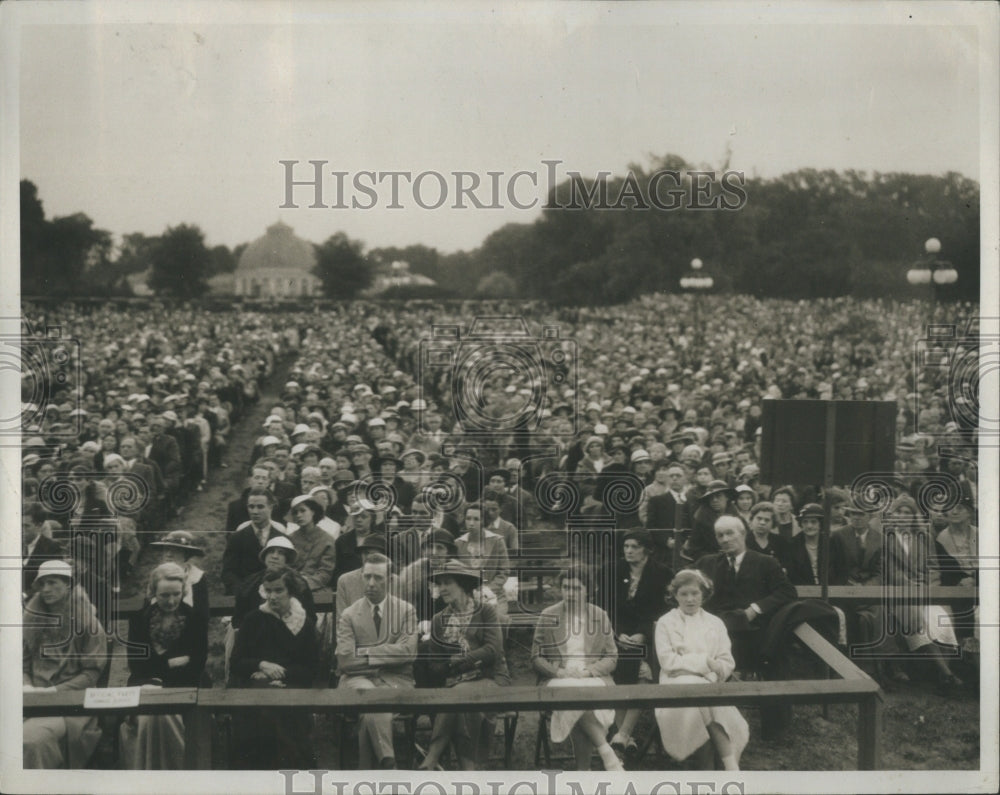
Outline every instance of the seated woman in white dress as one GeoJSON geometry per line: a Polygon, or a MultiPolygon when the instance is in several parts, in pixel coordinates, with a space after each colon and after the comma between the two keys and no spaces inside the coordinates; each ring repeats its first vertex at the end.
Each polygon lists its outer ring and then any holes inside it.
{"type": "MultiPolygon", "coordinates": [[[[683,570],[674,577],[668,589],[679,605],[658,619],[654,634],[656,651],[661,668],[660,684],[696,684],[725,681],[736,667],[724,622],[702,609],[702,603],[711,595],[712,585],[699,570],[683,570]]],[[[717,752],[725,770],[738,770],[739,758],[749,738],[748,724],[736,707],[730,706],[694,707],[656,709],[655,713],[664,749],[674,759],[682,761],[697,753],[696,761],[702,769],[714,769],[713,752],[717,752]]]]}
{"type": "MultiPolygon", "coordinates": [[[[606,686],[613,684],[612,674],[617,664],[618,654],[610,618],[604,611],[587,601],[588,572],[583,565],[572,564],[558,578],[564,600],[543,610],[537,623],[532,646],[532,665],[538,674],[539,682],[551,687],[606,686]]],[[[571,736],[578,769],[589,770],[592,751],[595,746],[607,771],[623,771],[621,762],[607,741],[606,731],[614,719],[614,709],[594,709],[590,710],[559,710],[551,715],[550,734],[553,742],[562,742],[571,736]]]]}

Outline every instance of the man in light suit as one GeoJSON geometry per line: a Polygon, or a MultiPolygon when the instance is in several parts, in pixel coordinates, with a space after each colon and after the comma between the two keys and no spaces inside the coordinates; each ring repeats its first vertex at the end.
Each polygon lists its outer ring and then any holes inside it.
{"type": "MultiPolygon", "coordinates": [[[[341,575],[336,581],[336,616],[338,621],[346,610],[365,595],[365,582],[363,565],[373,554],[385,556],[387,550],[385,536],[380,534],[373,534],[357,540],[357,549],[362,558],[362,568],[356,569],[341,575]]],[[[389,594],[398,595],[399,579],[395,573],[391,573],[389,579],[389,594]]]]}
{"type": "MultiPolygon", "coordinates": [[[[383,554],[371,553],[363,564],[364,596],[344,611],[338,623],[337,636],[337,661],[341,677],[339,687],[365,689],[382,687],[397,688],[414,688],[413,665],[417,651],[417,621],[413,606],[388,593],[390,561],[383,554]]],[[[392,737],[392,717],[390,713],[363,714],[359,722],[359,760],[363,769],[395,769],[395,758],[392,737]]]]}

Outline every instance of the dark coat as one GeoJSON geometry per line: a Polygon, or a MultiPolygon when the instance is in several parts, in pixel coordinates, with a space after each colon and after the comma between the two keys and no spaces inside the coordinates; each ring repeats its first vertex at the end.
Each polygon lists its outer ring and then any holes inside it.
{"type": "Polygon", "coordinates": [[[763,612],[754,622],[766,622],[777,609],[796,598],[797,594],[795,587],[788,579],[777,560],[753,551],[747,550],[734,580],[730,580],[729,574],[730,566],[726,555],[722,553],[705,556],[695,564],[714,584],[714,590],[704,609],[722,618],[730,629],[729,613],[739,614],[732,622],[735,629],[747,629],[747,620],[741,613],[754,602],[763,612]]]}
{"type": "MultiPolygon", "coordinates": [[[[235,594],[239,583],[251,574],[263,570],[264,566],[259,557],[262,549],[252,526],[247,522],[228,537],[222,560],[221,577],[227,594],[235,594]]],[[[267,540],[283,534],[273,521],[267,540]]]]}
{"type": "Polygon", "coordinates": [[[831,557],[830,572],[830,584],[835,585],[860,584],[880,584],[882,580],[882,534],[874,529],[868,529],[863,550],[852,528],[848,526],[832,531],[830,542],[831,557]]]}
{"type": "Polygon", "coordinates": [[[653,530],[687,528],[691,526],[691,518],[690,513],[691,505],[686,502],[678,505],[672,493],[669,492],[650,498],[648,502],[646,528],[653,530]]]}
{"type": "Polygon", "coordinates": [[[208,639],[207,617],[182,601],[178,607],[178,614],[184,618],[185,625],[178,638],[170,644],[162,654],[156,653],[151,642],[151,622],[158,609],[154,603],[147,603],[141,611],[130,616],[128,641],[131,645],[127,649],[130,674],[127,685],[132,686],[150,683],[154,679],[159,679],[163,687],[197,687],[201,682],[207,657],[208,639]],[[187,655],[190,659],[186,665],[172,668],[168,665],[169,659],[187,655]]]}
{"type": "Polygon", "coordinates": [[[180,483],[182,474],[182,465],[180,449],[176,440],[173,436],[163,433],[151,441],[148,457],[157,464],[162,474],[168,494],[172,496],[176,493],[180,483]]]}
{"type": "Polygon", "coordinates": [[[757,541],[752,532],[746,534],[746,543],[747,549],[775,558],[791,577],[790,568],[792,556],[791,541],[780,535],[773,532],[769,534],[767,548],[762,548],[757,541]]]}
{"type": "Polygon", "coordinates": [[[307,616],[305,624],[297,635],[293,635],[283,622],[274,615],[263,611],[258,608],[246,615],[238,632],[231,660],[230,687],[251,687],[251,674],[257,671],[261,661],[266,660],[283,666],[287,673],[285,682],[288,687],[309,688],[312,684],[315,664],[319,657],[319,644],[317,636],[315,619],[307,616]]]}
{"type": "Polygon", "coordinates": [[[250,492],[249,486],[243,491],[239,497],[229,502],[227,508],[227,515],[225,527],[225,533],[233,533],[240,525],[246,522],[250,519],[247,509],[246,502],[250,492]]]}
{"type": "MultiPolygon", "coordinates": [[[[805,533],[800,533],[792,538],[787,544],[787,561],[785,566],[786,572],[791,582],[795,585],[819,585],[819,576],[813,573],[811,562],[805,543],[805,533]]],[[[821,571],[822,561],[822,555],[819,556],[817,572],[821,571]]]]}
{"type": "Polygon", "coordinates": [[[62,560],[65,556],[62,546],[57,542],[46,536],[40,535],[31,554],[23,563],[22,574],[22,589],[24,593],[28,593],[36,577],[41,564],[49,560],[62,560]]]}
{"type": "MultiPolygon", "coordinates": [[[[238,629],[244,617],[264,603],[264,599],[260,595],[260,589],[266,570],[262,569],[249,575],[239,583],[235,591],[235,600],[232,617],[232,626],[238,629]]],[[[316,620],[316,612],[314,599],[308,585],[296,572],[295,576],[298,583],[298,592],[292,594],[300,601],[308,616],[316,620]]]]}

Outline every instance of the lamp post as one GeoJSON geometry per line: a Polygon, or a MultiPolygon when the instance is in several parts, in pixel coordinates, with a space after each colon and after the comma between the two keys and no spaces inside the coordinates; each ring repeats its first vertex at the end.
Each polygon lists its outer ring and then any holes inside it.
{"type": "Polygon", "coordinates": [[[690,264],[691,271],[680,278],[679,282],[681,289],[694,294],[695,320],[695,325],[697,332],[697,341],[701,343],[704,333],[701,316],[701,296],[713,287],[714,281],[712,277],[703,271],[703,261],[699,258],[693,258],[690,264]]]}
{"type": "Polygon", "coordinates": [[[947,284],[954,284],[958,278],[957,272],[951,263],[937,258],[941,250],[941,244],[938,239],[931,237],[925,243],[926,256],[914,264],[907,272],[907,281],[912,285],[931,284],[932,317],[936,308],[939,286],[947,284]]]}

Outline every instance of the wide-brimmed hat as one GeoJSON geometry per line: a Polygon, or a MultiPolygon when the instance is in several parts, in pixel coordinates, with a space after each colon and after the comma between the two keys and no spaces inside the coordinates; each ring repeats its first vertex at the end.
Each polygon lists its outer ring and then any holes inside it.
{"type": "Polygon", "coordinates": [[[448,548],[450,554],[457,554],[457,549],[453,534],[443,528],[437,527],[432,527],[421,543],[426,550],[435,544],[439,544],[448,548]]]}
{"type": "Polygon", "coordinates": [[[441,566],[434,569],[430,574],[429,579],[434,582],[444,576],[448,576],[458,580],[463,580],[474,588],[479,586],[481,582],[481,576],[478,572],[466,566],[461,562],[454,559],[450,559],[441,566]]]}
{"type": "Polygon", "coordinates": [[[39,568],[34,582],[39,585],[44,577],[51,576],[58,576],[72,581],[73,577],[73,571],[72,567],[68,562],[61,560],[49,560],[42,563],[39,568]]]}
{"type": "Polygon", "coordinates": [[[420,465],[424,464],[427,458],[426,454],[422,450],[415,448],[411,448],[406,450],[401,454],[400,459],[404,459],[409,456],[414,455],[418,456],[420,465]]]}
{"type": "Polygon", "coordinates": [[[149,547],[180,549],[186,552],[188,556],[199,556],[205,554],[201,546],[201,542],[192,533],[182,530],[176,530],[170,532],[161,540],[151,543],[149,547]]]}
{"type": "Polygon", "coordinates": [[[366,536],[357,538],[356,545],[358,549],[365,549],[379,552],[383,554],[387,553],[387,542],[385,536],[380,533],[373,533],[366,536]]]}
{"type": "Polygon", "coordinates": [[[735,497],[734,491],[725,481],[719,480],[713,480],[708,485],[705,492],[700,499],[703,500],[707,500],[715,494],[721,493],[725,493],[731,498],[735,497]]]}
{"type": "Polygon", "coordinates": [[[324,510],[320,503],[315,498],[308,494],[296,496],[291,502],[290,509],[294,509],[300,505],[305,505],[311,509],[314,513],[321,516],[324,514],[324,510]]]}
{"type": "Polygon", "coordinates": [[[649,550],[654,549],[655,543],[652,535],[648,530],[641,528],[633,528],[624,534],[622,541],[634,540],[649,550]]]}
{"type": "Polygon", "coordinates": [[[806,503],[800,510],[798,516],[799,519],[812,518],[817,518],[821,520],[824,518],[825,514],[823,507],[817,503],[806,503]]]}
{"type": "Polygon", "coordinates": [[[503,479],[505,484],[509,485],[511,477],[509,470],[502,468],[497,468],[488,472],[486,478],[487,484],[491,478],[495,476],[503,479]]]}
{"type": "Polygon", "coordinates": [[[268,540],[268,541],[259,554],[259,559],[263,562],[266,555],[271,549],[283,549],[286,553],[286,562],[290,565],[297,559],[297,551],[291,540],[284,536],[276,536],[268,540]]]}

